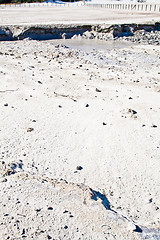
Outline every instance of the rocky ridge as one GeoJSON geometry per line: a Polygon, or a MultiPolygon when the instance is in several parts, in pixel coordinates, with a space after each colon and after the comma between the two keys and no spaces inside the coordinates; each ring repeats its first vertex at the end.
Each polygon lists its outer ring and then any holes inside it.
{"type": "Polygon", "coordinates": [[[151,44],[160,45],[160,23],[157,22],[152,24],[132,24],[110,25],[105,24],[99,25],[65,25],[61,24],[57,25],[50,24],[52,25],[22,25],[20,26],[16,25],[12,25],[0,26],[0,41],[4,41],[21,40],[27,38],[35,40],[62,39],[78,38],[91,39],[98,39],[107,41],[108,40],[119,40],[117,39],[128,41],[139,43],[147,44],[151,44]]]}

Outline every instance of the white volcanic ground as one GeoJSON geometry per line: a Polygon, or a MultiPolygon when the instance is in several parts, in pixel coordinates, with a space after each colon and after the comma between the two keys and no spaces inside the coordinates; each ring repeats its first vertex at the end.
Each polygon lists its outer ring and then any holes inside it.
{"type": "Polygon", "coordinates": [[[112,49],[83,51],[54,45],[54,41],[46,41],[42,42],[25,40],[17,42],[1,42],[0,47],[0,159],[0,239],[87,239],[159,239],[160,213],[160,189],[159,180],[160,166],[159,162],[160,156],[160,47],[136,45],[112,49]]]}

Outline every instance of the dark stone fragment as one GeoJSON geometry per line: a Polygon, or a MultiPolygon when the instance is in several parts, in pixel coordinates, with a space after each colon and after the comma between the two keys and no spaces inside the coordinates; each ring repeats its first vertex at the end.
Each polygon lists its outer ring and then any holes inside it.
{"type": "Polygon", "coordinates": [[[68,213],[68,211],[66,210],[62,213],[68,213]]]}
{"type": "Polygon", "coordinates": [[[53,208],[52,207],[48,207],[48,210],[53,210],[53,208]]]}
{"type": "Polygon", "coordinates": [[[152,127],[154,128],[158,128],[156,127],[158,126],[153,124],[152,127]]]}
{"type": "Polygon", "coordinates": [[[27,132],[31,132],[34,131],[34,128],[29,128],[28,127],[27,132]]]}
{"type": "Polygon", "coordinates": [[[144,231],[137,225],[135,225],[136,227],[137,228],[133,230],[133,231],[141,233],[144,231]]]}
{"type": "Polygon", "coordinates": [[[39,212],[41,211],[41,209],[37,209],[34,211],[39,212]]]}
{"type": "Polygon", "coordinates": [[[47,235],[48,240],[49,239],[51,239],[53,238],[49,235],[47,235]]]}
{"type": "Polygon", "coordinates": [[[101,90],[100,90],[97,88],[96,87],[96,92],[101,92],[101,90]]]}
{"type": "Polygon", "coordinates": [[[82,166],[78,166],[77,165],[76,170],[82,170],[84,168],[82,166]]]}

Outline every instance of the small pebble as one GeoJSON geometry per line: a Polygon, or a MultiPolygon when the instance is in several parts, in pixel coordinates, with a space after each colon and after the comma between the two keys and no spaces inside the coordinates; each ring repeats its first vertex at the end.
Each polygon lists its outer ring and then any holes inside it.
{"type": "Polygon", "coordinates": [[[34,211],[39,212],[41,211],[41,209],[37,209],[34,211]]]}
{"type": "Polygon", "coordinates": [[[154,124],[150,127],[157,128],[157,125],[154,125],[154,124]]]}
{"type": "Polygon", "coordinates": [[[96,92],[101,92],[101,90],[100,90],[97,88],[96,87],[96,92]]]}
{"type": "Polygon", "coordinates": [[[48,210],[53,210],[53,208],[52,207],[48,207],[48,210]]]}
{"type": "Polygon", "coordinates": [[[51,239],[53,238],[49,235],[47,235],[48,240],[49,239],[51,239]]]}
{"type": "Polygon", "coordinates": [[[84,168],[82,166],[78,166],[77,165],[76,170],[82,170],[84,168]]]}
{"type": "Polygon", "coordinates": [[[28,127],[27,132],[31,132],[34,131],[34,128],[29,128],[28,127]]]}

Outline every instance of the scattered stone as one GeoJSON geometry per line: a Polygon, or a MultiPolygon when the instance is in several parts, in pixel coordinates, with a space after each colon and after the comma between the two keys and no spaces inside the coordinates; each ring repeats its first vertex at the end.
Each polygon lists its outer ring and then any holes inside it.
{"type": "Polygon", "coordinates": [[[130,113],[134,115],[138,113],[136,111],[132,109],[128,109],[128,113],[130,113]]]}
{"type": "Polygon", "coordinates": [[[27,132],[31,132],[34,131],[34,128],[27,128],[27,132]]]}
{"type": "Polygon", "coordinates": [[[152,125],[151,127],[156,128],[157,128],[157,125],[153,124],[152,125]]]}
{"type": "Polygon", "coordinates": [[[84,168],[82,166],[78,166],[77,165],[76,170],[82,170],[84,168]]]}
{"type": "Polygon", "coordinates": [[[66,225],[65,224],[64,229],[68,229],[68,226],[66,225]]]}
{"type": "Polygon", "coordinates": [[[85,107],[89,107],[89,103],[88,105],[87,103],[85,107]]]}
{"type": "Polygon", "coordinates": [[[5,178],[1,181],[3,182],[7,182],[7,178],[5,178]]]}
{"type": "Polygon", "coordinates": [[[37,209],[34,211],[39,212],[41,211],[41,209],[37,209]]]}
{"type": "Polygon", "coordinates": [[[40,84],[42,84],[42,82],[40,81],[37,82],[40,84]]]}
{"type": "Polygon", "coordinates": [[[48,207],[48,210],[53,210],[53,207],[48,207]]]}
{"type": "Polygon", "coordinates": [[[4,105],[4,106],[8,106],[8,103],[7,103],[5,104],[4,105]]]}
{"type": "Polygon", "coordinates": [[[97,88],[96,87],[96,92],[101,92],[101,90],[100,90],[97,88]]]}
{"type": "Polygon", "coordinates": [[[144,231],[137,225],[135,225],[135,229],[132,231],[142,233],[144,231]]]}
{"type": "Polygon", "coordinates": [[[68,213],[68,210],[66,210],[62,213],[68,213]]]}
{"type": "Polygon", "coordinates": [[[49,235],[47,235],[48,240],[49,239],[51,239],[53,238],[49,235]]]}
{"type": "Polygon", "coordinates": [[[107,125],[107,123],[103,122],[103,125],[107,125]]]}

